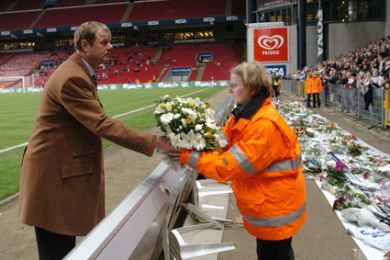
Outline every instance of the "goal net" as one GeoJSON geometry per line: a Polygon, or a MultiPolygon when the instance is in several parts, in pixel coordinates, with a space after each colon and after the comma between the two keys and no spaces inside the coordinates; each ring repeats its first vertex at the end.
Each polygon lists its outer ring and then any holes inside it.
{"type": "Polygon", "coordinates": [[[0,77],[0,92],[25,92],[26,90],[27,79],[23,76],[11,76],[9,77],[0,77]]]}

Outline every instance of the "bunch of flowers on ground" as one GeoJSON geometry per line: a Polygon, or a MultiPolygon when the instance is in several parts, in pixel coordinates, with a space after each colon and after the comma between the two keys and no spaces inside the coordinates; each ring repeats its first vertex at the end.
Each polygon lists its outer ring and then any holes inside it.
{"type": "Polygon", "coordinates": [[[177,148],[194,149],[198,151],[209,150],[214,150],[222,148],[227,145],[227,142],[221,131],[220,127],[215,124],[214,112],[207,103],[203,102],[198,98],[184,98],[178,97],[174,98],[168,95],[166,95],[157,101],[156,107],[154,112],[157,122],[157,124],[170,140],[173,146],[177,148]]]}

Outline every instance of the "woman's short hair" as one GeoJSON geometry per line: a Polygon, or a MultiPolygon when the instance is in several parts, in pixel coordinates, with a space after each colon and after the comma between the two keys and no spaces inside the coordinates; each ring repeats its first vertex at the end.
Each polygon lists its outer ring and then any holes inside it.
{"type": "Polygon", "coordinates": [[[239,76],[243,80],[244,86],[248,87],[250,91],[254,91],[255,94],[262,93],[267,96],[271,95],[272,91],[272,79],[266,69],[261,65],[255,62],[242,62],[231,69],[231,73],[239,76]]]}
{"type": "Polygon", "coordinates": [[[90,45],[92,45],[96,38],[96,34],[101,30],[105,31],[111,35],[111,33],[108,27],[104,24],[99,22],[94,21],[90,21],[82,24],[78,27],[74,34],[74,46],[75,50],[81,51],[82,50],[81,43],[82,40],[87,40],[90,45]]]}

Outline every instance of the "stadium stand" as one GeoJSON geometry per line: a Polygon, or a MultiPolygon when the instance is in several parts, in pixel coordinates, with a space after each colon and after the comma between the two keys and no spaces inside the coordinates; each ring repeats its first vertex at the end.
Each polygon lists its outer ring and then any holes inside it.
{"type": "Polygon", "coordinates": [[[7,11],[10,6],[11,5],[13,1],[9,0],[2,0],[4,1],[0,1],[0,11],[2,12],[7,11]]]}
{"type": "Polygon", "coordinates": [[[26,10],[41,9],[43,6],[43,1],[41,0],[29,0],[27,1],[19,0],[13,8],[12,10],[14,11],[17,10],[26,10]]]}
{"type": "Polygon", "coordinates": [[[76,6],[80,6],[86,4],[86,1],[84,0],[57,0],[57,2],[55,6],[58,7],[63,7],[76,6]]]}
{"type": "Polygon", "coordinates": [[[107,5],[99,6],[82,6],[72,8],[56,9],[49,9],[37,23],[34,28],[60,27],[67,26],[76,26],[84,22],[92,20],[100,21],[100,22],[108,24],[118,22],[122,16],[127,5],[127,3],[121,3],[105,6],[107,5]]]}
{"type": "MultiPolygon", "coordinates": [[[[204,0],[194,1],[186,0],[148,1],[98,0],[93,1],[79,0],[59,0],[47,6],[41,0],[23,1],[25,0],[13,1],[5,0],[0,2],[0,10],[8,10],[4,13],[0,13],[0,19],[4,22],[0,23],[0,31],[22,30],[31,28],[40,32],[36,34],[42,37],[43,30],[47,28],[57,28],[75,26],[89,20],[96,20],[109,25],[128,21],[132,22],[143,21],[186,18],[196,18],[212,16],[223,16],[243,12],[243,0],[232,1],[219,0],[211,1],[204,0]]],[[[196,38],[194,43],[175,43],[168,41],[157,47],[150,47],[145,40],[141,45],[129,47],[129,43],[113,49],[111,62],[97,71],[100,84],[136,83],[154,82],[172,79],[170,72],[173,68],[189,68],[191,72],[187,76],[189,81],[200,80],[225,80],[229,78],[228,71],[231,65],[241,59],[241,51],[240,44],[230,43],[201,42],[203,38],[196,38]],[[206,64],[197,62],[197,55],[203,52],[212,53],[213,59],[206,64]]],[[[49,51],[37,51],[30,53],[0,54],[0,75],[13,76],[28,76],[28,81],[35,86],[43,86],[55,68],[74,51],[57,50],[52,50],[56,43],[50,45],[49,51]]],[[[15,52],[25,47],[21,45],[6,47],[15,52]]],[[[188,41],[187,37],[179,39],[188,41]]],[[[69,47],[68,42],[63,45],[69,47]]]]}
{"type": "Polygon", "coordinates": [[[214,1],[202,0],[195,1],[187,0],[170,0],[172,1],[150,2],[135,2],[133,9],[127,21],[135,21],[158,20],[170,19],[187,18],[201,17],[214,16],[221,16],[225,15],[225,0],[212,0],[214,1]]]}
{"type": "Polygon", "coordinates": [[[241,45],[237,43],[214,43],[216,44],[209,45],[208,48],[213,54],[213,61],[206,63],[206,67],[202,79],[203,81],[216,80],[228,80],[230,77],[230,69],[234,64],[238,63],[242,56],[241,49],[241,45]]]}
{"type": "Polygon", "coordinates": [[[112,3],[127,2],[123,0],[96,0],[95,3],[95,4],[99,4],[112,3]]]}
{"type": "Polygon", "coordinates": [[[40,11],[26,11],[24,12],[0,13],[0,19],[1,21],[0,26],[0,30],[3,31],[10,30],[25,29],[29,28],[29,27],[36,17],[39,15],[40,11]]]}
{"type": "Polygon", "coordinates": [[[162,67],[160,64],[152,64],[151,61],[152,57],[156,54],[156,49],[149,46],[133,46],[135,47],[113,49],[112,56],[110,64],[106,65],[104,68],[97,70],[97,75],[100,84],[132,83],[149,82],[153,81],[153,78],[157,76],[162,67]]]}
{"type": "Polygon", "coordinates": [[[6,62],[14,56],[11,54],[2,54],[4,55],[0,55],[0,66],[4,63],[6,62]]]}

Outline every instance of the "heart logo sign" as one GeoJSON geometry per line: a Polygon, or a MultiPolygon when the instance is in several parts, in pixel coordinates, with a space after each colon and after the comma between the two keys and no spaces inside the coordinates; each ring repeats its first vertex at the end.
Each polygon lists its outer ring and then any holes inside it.
{"type": "Polygon", "coordinates": [[[274,62],[276,61],[281,62],[288,61],[288,27],[266,27],[262,28],[253,28],[253,53],[255,61],[264,62],[274,62]]]}
{"type": "Polygon", "coordinates": [[[257,42],[259,45],[261,47],[267,50],[272,50],[280,48],[283,44],[284,43],[284,39],[282,36],[278,35],[269,36],[267,35],[263,35],[259,37],[257,42]]]}

